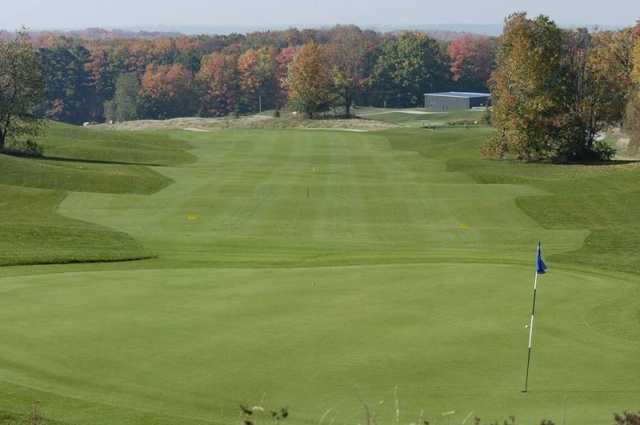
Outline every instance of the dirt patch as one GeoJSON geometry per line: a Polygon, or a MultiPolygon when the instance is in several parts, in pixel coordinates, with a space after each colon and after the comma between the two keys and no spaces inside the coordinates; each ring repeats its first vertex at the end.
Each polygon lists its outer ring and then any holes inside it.
{"type": "Polygon", "coordinates": [[[246,126],[256,122],[267,121],[273,118],[266,116],[254,115],[256,116],[244,117],[238,119],[226,118],[200,118],[196,117],[182,118],[177,118],[165,120],[142,120],[122,122],[113,124],[101,124],[92,127],[94,128],[133,131],[156,130],[181,130],[201,132],[205,132],[217,128],[226,128],[231,120],[241,126],[246,126]]]}
{"type": "Polygon", "coordinates": [[[365,133],[371,131],[371,130],[364,129],[344,128],[302,128],[303,130],[320,131],[337,131],[350,132],[365,133]]]}
{"type": "Polygon", "coordinates": [[[209,132],[210,130],[200,128],[188,127],[183,129],[184,131],[197,132],[209,132]]]}
{"type": "Polygon", "coordinates": [[[630,138],[622,137],[618,139],[618,140],[616,143],[616,149],[620,150],[621,151],[626,151],[626,150],[628,147],[630,142],[630,138]]]}

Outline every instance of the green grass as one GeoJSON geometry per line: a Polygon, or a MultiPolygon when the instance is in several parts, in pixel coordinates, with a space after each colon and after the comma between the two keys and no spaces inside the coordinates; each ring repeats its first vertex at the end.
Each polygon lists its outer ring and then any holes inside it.
{"type": "Polygon", "coordinates": [[[161,135],[122,134],[89,130],[67,125],[51,123],[42,142],[46,157],[39,159],[22,158],[0,154],[0,265],[62,263],[97,261],[118,261],[153,257],[153,252],[122,231],[81,220],[75,220],[58,214],[59,204],[67,197],[68,191],[146,195],[157,192],[171,184],[172,180],[149,166],[139,165],[138,161],[158,165],[178,164],[192,161],[193,157],[187,152],[188,145],[161,135]]]}
{"type": "MultiPolygon", "coordinates": [[[[292,424],[317,424],[325,412],[325,423],[351,424],[363,421],[363,400],[379,415],[378,423],[394,423],[396,386],[402,425],[416,422],[420,412],[434,425],[448,422],[440,413],[455,410],[451,423],[461,423],[470,412],[489,421],[515,414],[524,425],[546,418],[582,425],[610,423],[612,412],[639,408],[640,320],[637,257],[639,225],[636,221],[640,167],[632,165],[595,167],[539,165],[482,160],[477,151],[492,129],[397,129],[373,133],[291,130],[228,130],[211,133],[115,133],[68,129],[71,142],[61,133],[46,140],[47,153],[66,145],[64,157],[92,161],[92,143],[111,164],[70,161],[62,167],[71,182],[46,185],[17,179],[2,182],[4,209],[0,214],[5,231],[43,227],[45,232],[79,226],[78,238],[63,243],[55,233],[33,234],[30,247],[15,249],[13,262],[33,255],[40,240],[43,255],[61,247],[100,256],[99,246],[135,246],[158,257],[140,262],[9,267],[0,270],[0,411],[18,417],[28,413],[33,399],[40,400],[46,417],[65,423],[118,424],[232,423],[239,420],[238,404],[290,407],[292,424]],[[551,272],[541,279],[538,323],[530,393],[521,395],[535,243],[542,238],[551,272]],[[158,141],[158,156],[128,162],[127,150],[158,141]],[[118,167],[131,177],[106,184],[97,166],[118,167]],[[94,181],[73,169],[86,166],[94,181]],[[138,164],[157,162],[165,166],[148,168],[138,164]],[[175,150],[178,160],[170,162],[167,151],[175,150]],[[122,147],[109,154],[110,142],[122,147]]],[[[25,167],[40,167],[40,160],[24,160],[25,167]]],[[[7,234],[6,253],[18,237],[7,234]]]]}
{"type": "Polygon", "coordinates": [[[173,139],[165,134],[159,133],[142,133],[138,132],[126,133],[121,132],[89,129],[58,123],[50,123],[46,130],[46,136],[40,143],[44,149],[46,156],[61,159],[70,159],[120,164],[167,165],[183,164],[191,162],[195,159],[185,148],[184,142],[173,139]]]}
{"type": "Polygon", "coordinates": [[[64,192],[0,185],[0,191],[3,200],[0,204],[0,265],[62,263],[94,261],[116,261],[149,257],[151,253],[146,250],[135,240],[125,233],[94,224],[61,216],[56,211],[59,204],[66,196],[64,192]]]}

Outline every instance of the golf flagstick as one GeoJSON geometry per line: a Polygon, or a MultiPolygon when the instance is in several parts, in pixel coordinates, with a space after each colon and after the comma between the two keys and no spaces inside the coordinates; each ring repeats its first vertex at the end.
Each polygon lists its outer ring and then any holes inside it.
{"type": "Polygon", "coordinates": [[[528,392],[529,375],[533,345],[533,339],[535,319],[536,302],[537,292],[537,287],[539,275],[546,273],[546,266],[542,258],[542,254],[541,243],[539,242],[537,247],[536,266],[536,270],[534,280],[533,295],[532,308],[529,329],[528,349],[528,353],[524,388],[523,393],[528,392]]]}
{"type": "Polygon", "coordinates": [[[538,275],[538,271],[536,270],[534,282],[533,297],[533,303],[530,321],[529,328],[528,353],[526,371],[524,388],[523,392],[525,393],[528,392],[528,386],[531,358],[533,346],[533,337],[535,314],[536,301],[537,287],[538,275]]]}

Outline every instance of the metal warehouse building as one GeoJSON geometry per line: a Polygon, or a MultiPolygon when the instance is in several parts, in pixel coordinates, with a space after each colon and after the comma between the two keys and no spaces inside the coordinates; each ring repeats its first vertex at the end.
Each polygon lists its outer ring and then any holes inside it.
{"type": "Polygon", "coordinates": [[[441,112],[455,110],[464,110],[476,107],[485,107],[490,106],[490,93],[454,92],[445,92],[443,93],[429,93],[425,94],[425,108],[434,111],[441,112]]]}

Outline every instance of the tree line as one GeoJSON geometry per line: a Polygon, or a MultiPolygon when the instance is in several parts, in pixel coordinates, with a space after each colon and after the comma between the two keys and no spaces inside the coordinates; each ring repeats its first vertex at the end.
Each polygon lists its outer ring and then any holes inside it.
{"type": "Polygon", "coordinates": [[[32,36],[31,41],[38,51],[44,80],[44,101],[40,112],[50,119],[73,123],[110,120],[157,119],[196,115],[206,117],[284,108],[293,105],[309,115],[339,107],[348,115],[353,104],[398,107],[420,106],[425,92],[456,89],[487,90],[487,82],[495,61],[496,42],[494,38],[466,35],[451,41],[438,41],[421,32],[390,34],[361,29],[355,26],[339,26],[328,30],[290,30],[216,36],[182,36],[141,39],[131,38],[89,39],[52,34],[32,36]]]}
{"type": "Polygon", "coordinates": [[[438,41],[421,32],[381,33],[344,25],[327,30],[293,30],[222,36],[170,37],[134,39],[82,39],[49,34],[36,37],[23,33],[0,43],[0,150],[11,134],[16,138],[36,134],[40,117],[73,123],[110,120],[120,121],[144,118],[160,119],[187,116],[213,117],[287,107],[311,117],[334,108],[349,116],[353,105],[405,107],[422,105],[424,93],[455,89],[468,91],[491,90],[493,105],[489,119],[498,132],[484,148],[485,155],[530,160],[552,160],[560,162],[610,159],[615,151],[602,138],[607,129],[619,125],[631,136],[630,150],[640,150],[640,26],[614,31],[563,30],[545,15],[532,19],[520,12],[507,18],[502,36],[497,39],[465,35],[450,41],[438,41]]]}

